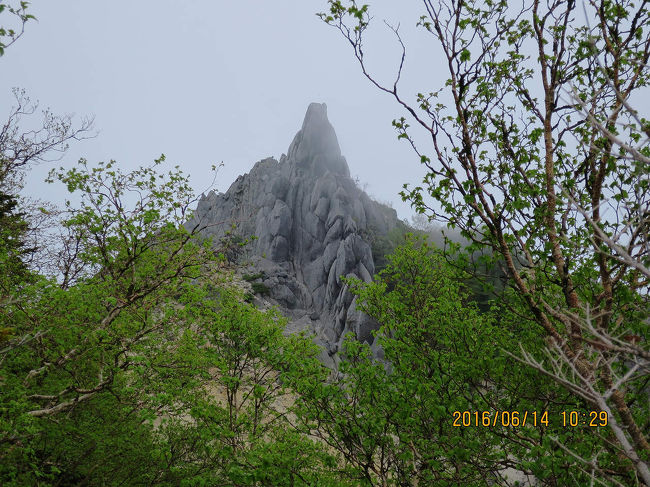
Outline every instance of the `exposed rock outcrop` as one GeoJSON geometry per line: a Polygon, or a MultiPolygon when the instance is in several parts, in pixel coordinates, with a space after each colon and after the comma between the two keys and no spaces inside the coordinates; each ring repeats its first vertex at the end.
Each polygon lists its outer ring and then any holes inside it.
{"type": "Polygon", "coordinates": [[[373,342],[371,331],[378,325],[356,309],[355,300],[340,276],[354,276],[368,282],[375,271],[370,239],[372,235],[384,235],[400,224],[395,211],[370,199],[352,180],[346,160],[342,155],[334,129],[328,120],[325,104],[312,103],[308,108],[301,130],[295,136],[286,154],[278,160],[270,158],[259,161],[248,174],[238,177],[225,194],[212,192],[200,199],[194,218],[188,225],[211,225],[203,232],[218,241],[229,230],[244,238],[256,236],[246,260],[250,268],[246,272],[264,276],[257,279],[269,290],[270,296],[291,319],[290,330],[306,329],[315,333],[320,344],[324,346],[323,361],[332,362],[343,337],[350,330],[361,340],[373,342]]]}

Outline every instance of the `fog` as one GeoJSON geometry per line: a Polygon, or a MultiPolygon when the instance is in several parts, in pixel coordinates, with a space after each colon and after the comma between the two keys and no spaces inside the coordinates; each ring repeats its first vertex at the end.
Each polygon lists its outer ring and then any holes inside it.
{"type": "MultiPolygon", "coordinates": [[[[224,192],[238,175],[249,171],[255,162],[269,156],[280,158],[299,129],[309,102],[325,102],[352,176],[376,199],[393,204],[401,218],[409,218],[412,210],[397,196],[403,183],[419,184],[424,172],[408,144],[398,140],[390,122],[403,114],[392,98],[376,90],[363,76],[348,44],[335,29],[326,25],[314,14],[327,8],[325,0],[264,2],[260,0],[172,2],[168,0],[93,2],[70,0],[58,2],[32,1],[29,11],[39,19],[28,24],[24,35],[0,60],[0,115],[5,118],[12,102],[11,87],[21,87],[43,108],[50,107],[55,113],[94,116],[98,137],[74,143],[62,161],[42,165],[30,173],[25,193],[62,203],[66,188],[43,183],[47,171],[56,165],[72,166],[82,156],[91,163],[115,159],[124,170],[147,164],[164,152],[170,165],[178,164],[191,176],[194,187],[200,194],[211,179],[210,166],[223,162],[214,188],[224,192]]],[[[442,85],[439,57],[431,49],[431,42],[414,28],[419,16],[419,2],[392,2],[387,0],[373,3],[374,27],[369,33],[366,50],[369,65],[382,80],[390,81],[395,74],[400,53],[396,38],[382,20],[398,25],[408,48],[403,93],[412,101],[417,91],[429,91],[442,85]]]]}

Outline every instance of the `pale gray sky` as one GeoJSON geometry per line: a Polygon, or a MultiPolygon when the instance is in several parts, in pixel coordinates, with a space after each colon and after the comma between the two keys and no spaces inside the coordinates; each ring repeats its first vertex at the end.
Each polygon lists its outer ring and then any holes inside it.
{"type": "MultiPolygon", "coordinates": [[[[12,99],[11,87],[23,87],[34,100],[60,114],[94,115],[99,137],[74,144],[62,163],[69,167],[82,156],[93,162],[115,158],[124,170],[147,164],[164,152],[170,165],[180,164],[199,192],[210,179],[210,165],[223,162],[216,188],[224,192],[238,175],[249,171],[257,160],[270,156],[279,157],[289,147],[310,101],[325,102],[353,176],[368,184],[367,191],[379,200],[392,201],[402,219],[411,216],[410,208],[397,195],[403,183],[419,184],[424,171],[405,142],[397,142],[391,120],[402,115],[392,99],[374,89],[362,75],[350,49],[338,32],[320,21],[314,14],[326,8],[326,0],[283,0],[193,1],[149,0],[104,2],[83,0],[33,0],[30,10],[39,20],[28,24],[26,34],[0,59],[0,116],[5,117],[12,99]]],[[[389,80],[400,58],[395,39],[381,20],[400,21],[409,52],[403,93],[410,95],[442,86],[444,69],[414,26],[419,16],[420,3],[385,0],[373,2],[376,25],[368,40],[368,59],[379,74],[389,80]]],[[[64,189],[41,183],[49,166],[33,171],[26,192],[60,203],[65,196],[64,189]]]]}

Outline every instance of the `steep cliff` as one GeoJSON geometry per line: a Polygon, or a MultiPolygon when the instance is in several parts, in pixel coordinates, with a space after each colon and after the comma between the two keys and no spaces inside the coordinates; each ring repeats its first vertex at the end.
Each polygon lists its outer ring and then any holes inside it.
{"type": "Polygon", "coordinates": [[[194,220],[189,225],[210,225],[204,232],[217,242],[230,230],[244,238],[256,236],[243,263],[248,266],[245,272],[257,278],[260,284],[291,320],[290,330],[305,329],[314,333],[326,352],[322,356],[327,363],[335,355],[345,334],[350,330],[361,340],[372,342],[372,331],[377,324],[356,309],[355,300],[340,276],[354,276],[369,282],[376,269],[372,249],[373,238],[379,238],[404,225],[398,219],[395,211],[370,199],[351,179],[348,165],[341,152],[335,132],[328,119],[325,104],[312,103],[308,108],[301,128],[289,146],[288,153],[277,160],[270,158],[259,161],[248,174],[238,177],[225,194],[210,192],[199,201],[194,220]]]}

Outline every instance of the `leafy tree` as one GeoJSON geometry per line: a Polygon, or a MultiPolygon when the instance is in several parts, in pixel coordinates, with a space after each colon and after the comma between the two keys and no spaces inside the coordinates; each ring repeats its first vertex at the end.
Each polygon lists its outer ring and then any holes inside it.
{"type": "Polygon", "coordinates": [[[4,55],[6,48],[13,44],[23,35],[26,23],[30,20],[36,19],[32,14],[27,13],[29,6],[29,2],[25,1],[21,1],[18,5],[12,5],[3,1],[0,5],[0,15],[5,14],[10,14],[14,22],[7,20],[10,24],[4,24],[5,18],[3,17],[3,25],[0,25],[0,56],[4,55]],[[8,27],[5,25],[11,25],[8,27]]]}
{"type": "Polygon", "coordinates": [[[0,303],[5,302],[5,297],[8,292],[11,285],[10,280],[19,276],[23,276],[28,272],[22,257],[34,250],[27,247],[26,239],[25,235],[27,231],[27,223],[25,220],[25,214],[17,209],[18,205],[16,197],[2,193],[0,193],[0,227],[2,248],[0,250],[0,257],[4,271],[3,276],[2,284],[0,284],[0,303]]]}
{"type": "MultiPolygon", "coordinates": [[[[177,332],[174,307],[170,300],[209,262],[211,253],[206,246],[200,246],[179,223],[192,200],[188,180],[177,171],[170,173],[166,179],[154,170],[155,166],[124,175],[110,163],[89,170],[83,160],[80,168],[56,173],[72,192],[82,190],[82,206],[75,211],[68,202],[69,217],[62,222],[76,243],[77,252],[62,269],[61,283],[39,276],[32,282],[15,286],[6,306],[2,310],[3,322],[11,327],[13,336],[1,353],[3,388],[2,444],[8,445],[5,455],[26,455],[25,461],[14,465],[39,465],[28,475],[53,474],[63,466],[40,450],[50,437],[51,430],[42,427],[50,418],[65,413],[71,415],[70,427],[75,427],[77,417],[86,419],[91,414],[78,406],[91,402],[99,415],[108,395],[115,396],[119,404],[128,403],[132,414],[134,406],[122,394],[126,378],[137,362],[135,357],[141,354],[152,360],[165,351],[163,338],[177,332]],[[138,195],[132,210],[128,209],[125,200],[138,195]],[[77,269],[73,279],[69,272],[71,268],[77,269]]],[[[104,412],[112,415],[129,407],[104,412]]],[[[23,475],[20,469],[8,475],[23,475]]]]}
{"type": "MultiPolygon", "coordinates": [[[[4,306],[10,299],[14,287],[30,278],[30,274],[24,261],[26,255],[33,253],[34,249],[28,247],[26,241],[27,223],[24,218],[25,214],[17,210],[18,203],[15,197],[0,192],[0,267],[4,270],[0,278],[0,306],[4,306]]],[[[4,323],[0,323],[0,347],[4,347],[14,331],[4,323]]]]}
{"type": "Polygon", "coordinates": [[[17,276],[18,280],[25,278],[28,267],[33,270],[40,262],[45,268],[52,258],[46,251],[44,243],[45,230],[38,218],[52,216],[46,208],[46,203],[36,201],[30,202],[20,195],[24,182],[25,171],[37,164],[54,160],[61,157],[67,149],[70,141],[88,137],[92,128],[92,120],[86,119],[76,126],[70,116],[57,116],[48,110],[44,110],[41,127],[35,130],[26,130],[23,126],[38,109],[38,103],[32,102],[23,90],[13,89],[15,103],[11,108],[6,121],[0,128],[0,218],[2,222],[2,247],[0,251],[5,271],[2,277],[0,304],[6,299],[8,288],[17,276]],[[35,252],[37,247],[35,240],[40,240],[40,252],[35,252]]]}
{"type": "Polygon", "coordinates": [[[17,283],[2,310],[2,321],[11,327],[12,336],[0,353],[0,480],[4,485],[61,484],[109,485],[128,484],[167,485],[340,485],[330,468],[337,461],[311,438],[291,426],[292,404],[290,390],[279,378],[284,373],[296,382],[320,380],[324,377],[315,346],[304,336],[284,337],[285,320],[273,312],[262,312],[247,304],[228,281],[225,257],[208,241],[198,238],[201,226],[189,232],[185,227],[194,198],[187,178],[176,168],[165,175],[158,172],[162,157],[152,165],[123,174],[113,161],[90,168],[83,159],[76,169],[51,171],[50,181],[57,179],[82,198],[79,208],[67,201],[63,224],[76,252],[63,254],[58,280],[34,274],[34,280],[17,283]]]}
{"type": "MultiPolygon", "coordinates": [[[[44,210],[43,205],[35,202],[31,205],[19,195],[23,185],[24,171],[35,164],[50,160],[53,154],[62,154],[66,151],[69,141],[87,137],[92,127],[92,120],[86,119],[77,127],[70,116],[59,117],[44,109],[42,127],[35,130],[26,130],[22,128],[24,121],[36,112],[38,104],[31,101],[24,90],[13,89],[15,103],[10,109],[6,122],[0,128],[0,261],[3,271],[0,281],[0,306],[4,306],[9,299],[13,289],[24,281],[31,279],[29,268],[34,266],[34,260],[39,254],[34,243],[36,233],[42,233],[34,214],[37,206],[44,210]]],[[[17,6],[2,2],[0,6],[0,17],[3,23],[0,27],[0,56],[4,55],[5,50],[21,37],[27,22],[35,18],[27,12],[30,3],[22,2],[17,6]],[[11,24],[12,20],[17,21],[19,26],[6,27],[7,23],[11,24]]],[[[13,330],[4,323],[0,323],[0,346],[5,346],[5,342],[12,337],[13,330]]]]}
{"type": "MultiPolygon", "coordinates": [[[[14,485],[342,485],[331,469],[337,460],[319,444],[291,426],[292,403],[289,389],[280,381],[280,374],[290,374],[294,381],[320,380],[324,375],[313,344],[304,336],[286,337],[282,333],[285,322],[274,312],[262,313],[246,303],[227,281],[227,258],[246,242],[227,242],[218,248],[197,236],[204,227],[186,228],[194,198],[187,178],[176,168],[165,175],[158,171],[165,157],[125,175],[113,161],[90,168],[83,159],[77,168],[50,172],[49,182],[60,181],[80,197],[80,206],[67,201],[63,211],[51,211],[41,202],[37,212],[59,218],[60,239],[47,238],[19,195],[25,169],[64,153],[69,141],[86,137],[93,123],[88,119],[75,127],[70,117],[57,117],[46,109],[41,129],[25,132],[20,126],[38,109],[21,90],[14,90],[16,101],[0,134],[0,323],[0,484],[14,485]],[[36,255],[50,261],[45,276],[26,256],[36,255]]],[[[22,35],[25,23],[34,17],[26,13],[27,1],[14,8],[0,3],[0,13],[11,13],[20,23],[19,29],[0,28],[0,55],[22,35]]]]}
{"type": "Polygon", "coordinates": [[[366,231],[364,236],[370,244],[376,273],[380,271],[387,265],[387,256],[393,252],[398,246],[402,244],[407,233],[409,233],[409,228],[403,221],[397,221],[396,225],[386,233],[382,232],[375,228],[371,227],[366,231]]]}
{"type": "MultiPolygon", "coordinates": [[[[384,84],[373,77],[364,56],[364,36],[371,24],[368,6],[332,0],[321,18],[338,29],[350,44],[365,76],[379,89],[395,98],[407,115],[393,122],[400,138],[409,142],[428,171],[422,185],[404,190],[403,195],[419,211],[459,229],[472,243],[466,251],[483,251],[501,261],[512,285],[508,306],[545,332],[546,354],[535,353],[538,342],[524,341],[523,353],[514,342],[508,348],[514,356],[551,377],[591,408],[609,413],[609,439],[600,449],[571,450],[577,469],[608,485],[650,483],[648,431],[650,420],[647,390],[648,364],[648,280],[643,271],[648,265],[648,123],[630,105],[630,100],[647,95],[650,15],[647,4],[625,0],[585,2],[586,21],[581,19],[582,10],[576,2],[530,0],[514,6],[506,2],[422,1],[423,13],[417,25],[430,35],[433,50],[449,74],[445,85],[407,98],[400,90],[400,77],[407,51],[397,28],[392,29],[403,51],[394,83],[384,84]],[[414,123],[428,134],[429,145],[423,150],[409,124],[414,123]],[[604,466],[612,456],[628,459],[612,471],[604,466]]],[[[567,448],[557,437],[554,448],[567,448]]]]}
{"type": "Polygon", "coordinates": [[[23,171],[36,164],[55,161],[61,157],[68,148],[71,141],[84,139],[90,137],[93,123],[91,118],[84,119],[76,126],[71,115],[57,116],[48,109],[42,110],[42,118],[41,127],[34,130],[29,130],[22,128],[24,123],[38,111],[39,103],[31,100],[24,90],[13,88],[13,94],[15,101],[11,108],[6,121],[0,128],[0,188],[7,192],[16,192],[22,187],[23,179],[23,171]]]}
{"type": "MultiPolygon", "coordinates": [[[[359,307],[382,324],[376,338],[384,359],[378,362],[369,346],[351,338],[347,340],[339,378],[333,382],[312,384],[300,389],[301,420],[331,448],[341,453],[348,464],[348,476],[363,485],[509,485],[519,478],[537,479],[538,485],[568,485],[586,481],[587,477],[570,469],[575,459],[553,445],[552,437],[560,438],[567,448],[593,449],[602,446],[602,440],[591,431],[585,439],[585,428],[568,429],[561,421],[561,411],[586,406],[560,387],[531,369],[511,366],[511,359],[503,349],[514,341],[537,343],[543,333],[506,309],[483,314],[469,299],[470,293],[465,284],[467,276],[424,240],[412,238],[389,257],[389,263],[372,284],[350,280],[359,307]]],[[[609,458],[607,468],[620,468],[620,459],[609,458]]]]}
{"type": "Polygon", "coordinates": [[[323,367],[317,360],[318,348],[310,341],[299,335],[285,337],[282,333],[287,320],[275,312],[262,312],[244,302],[241,293],[219,284],[217,293],[213,288],[196,289],[183,300],[188,319],[200,338],[191,369],[199,372],[200,384],[192,394],[173,395],[170,399],[174,404],[175,413],[169,412],[161,429],[162,435],[168,439],[174,461],[174,473],[169,475],[168,480],[193,478],[198,485],[340,485],[331,467],[336,461],[322,446],[293,426],[294,395],[290,384],[323,380],[323,367]]]}

